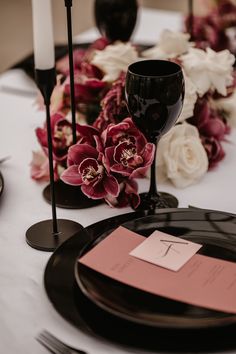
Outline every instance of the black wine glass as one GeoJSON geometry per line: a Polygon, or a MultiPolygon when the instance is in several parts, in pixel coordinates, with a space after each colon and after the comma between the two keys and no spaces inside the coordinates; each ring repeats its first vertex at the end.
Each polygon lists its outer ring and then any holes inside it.
{"type": "Polygon", "coordinates": [[[117,40],[127,42],[130,38],[132,34],[136,24],[138,7],[137,0],[95,0],[94,9],[94,16],[96,25],[101,34],[106,37],[109,41],[113,42],[117,40]]]}
{"type": "MultiPolygon", "coordinates": [[[[160,139],[175,123],[182,110],[184,95],[184,79],[182,70],[180,66],[173,62],[162,60],[142,60],[131,64],[128,68],[126,79],[125,93],[129,112],[135,124],[144,134],[149,142],[154,143],[156,147],[160,139]]],[[[156,208],[176,207],[178,203],[177,199],[173,196],[167,193],[158,193],[156,183],[156,153],[151,168],[150,188],[148,193],[144,193],[140,195],[141,201],[138,209],[154,212],[156,208]]]]}

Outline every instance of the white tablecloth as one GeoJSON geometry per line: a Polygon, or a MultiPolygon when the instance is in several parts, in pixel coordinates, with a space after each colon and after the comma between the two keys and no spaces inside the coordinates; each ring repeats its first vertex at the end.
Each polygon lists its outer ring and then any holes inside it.
{"type": "MultiPolygon", "coordinates": [[[[0,166],[5,182],[5,189],[0,201],[0,354],[42,354],[47,352],[35,339],[36,334],[43,329],[47,329],[76,347],[85,349],[90,354],[100,354],[143,353],[130,348],[124,348],[86,335],[71,325],[57,313],[48,299],[43,286],[43,280],[44,270],[51,253],[38,251],[28,246],[25,240],[25,231],[36,222],[51,218],[51,207],[43,200],[42,193],[44,185],[37,183],[30,178],[30,165],[32,150],[40,149],[34,133],[35,128],[42,125],[45,119],[44,112],[37,111],[34,98],[7,92],[6,86],[32,91],[36,89],[33,83],[22,70],[11,70],[0,76],[0,158],[5,155],[10,155],[11,159],[0,166]]],[[[236,159],[235,149],[236,141],[236,131],[232,131],[224,145],[226,156],[216,169],[208,173],[200,183],[183,190],[177,189],[170,185],[160,185],[159,190],[166,191],[174,194],[179,200],[179,207],[186,207],[190,204],[198,207],[223,210],[236,213],[235,189],[236,159]]],[[[136,33],[136,39],[148,42],[150,38],[154,41],[158,35],[154,35],[154,28],[157,34],[166,24],[170,28],[175,29],[179,28],[181,23],[179,14],[171,14],[148,11],[143,11],[140,20],[140,29],[136,33]]],[[[131,208],[112,209],[104,205],[87,210],[73,210],[57,209],[58,217],[77,221],[86,226],[94,222],[119,214],[130,212],[131,208]]],[[[80,36],[79,40],[89,40],[97,32],[92,30],[80,36]]],[[[140,185],[140,191],[148,190],[148,180],[141,180],[140,185]]]]}

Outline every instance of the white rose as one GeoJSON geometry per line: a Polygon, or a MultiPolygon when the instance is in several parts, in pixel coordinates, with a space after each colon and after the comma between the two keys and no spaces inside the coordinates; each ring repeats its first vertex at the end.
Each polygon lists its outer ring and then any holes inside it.
{"type": "Polygon", "coordinates": [[[159,43],[155,46],[142,52],[142,56],[152,59],[162,59],[173,58],[183,54],[184,53],[188,51],[190,45],[189,41],[190,35],[186,33],[178,32],[173,32],[169,30],[165,30],[161,33],[159,43]]]}
{"type": "Polygon", "coordinates": [[[193,116],[194,108],[197,98],[197,94],[195,85],[194,85],[189,77],[184,74],[185,84],[185,95],[184,99],[183,106],[181,113],[178,119],[178,122],[182,122],[188,118],[192,117],[193,116]]]}
{"type": "Polygon", "coordinates": [[[194,48],[190,48],[188,53],[181,56],[182,64],[185,71],[195,85],[200,96],[204,95],[205,93],[211,89],[218,91],[221,95],[225,96],[227,93],[226,87],[232,83],[233,78],[232,76],[233,68],[232,66],[235,60],[234,56],[227,50],[216,52],[209,48],[206,49],[206,51],[200,49],[194,48]]]}
{"type": "Polygon", "coordinates": [[[176,187],[183,188],[195,183],[208,171],[208,160],[207,155],[199,137],[197,128],[187,123],[183,123],[175,126],[160,140],[157,151],[157,172],[159,180],[169,179],[176,187]]]}
{"type": "Polygon", "coordinates": [[[130,64],[138,60],[138,55],[136,49],[129,43],[116,42],[113,44],[109,45],[103,50],[96,50],[93,58],[91,62],[94,65],[100,68],[105,74],[103,81],[111,82],[117,79],[122,71],[126,71],[129,65],[130,64]]]}
{"type": "Polygon", "coordinates": [[[228,119],[228,122],[231,126],[236,127],[236,90],[234,90],[234,92],[228,97],[222,98],[212,101],[212,105],[214,109],[215,108],[224,111],[228,119]]]}

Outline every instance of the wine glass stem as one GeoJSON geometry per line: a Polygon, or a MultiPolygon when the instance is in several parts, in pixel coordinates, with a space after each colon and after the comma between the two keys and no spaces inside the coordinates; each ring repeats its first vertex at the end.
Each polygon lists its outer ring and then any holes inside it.
{"type": "Polygon", "coordinates": [[[151,171],[150,186],[149,191],[148,193],[149,197],[159,197],[159,195],[157,191],[156,171],[156,163],[157,147],[159,139],[155,139],[153,143],[155,144],[155,150],[154,159],[151,166],[151,171]]]}

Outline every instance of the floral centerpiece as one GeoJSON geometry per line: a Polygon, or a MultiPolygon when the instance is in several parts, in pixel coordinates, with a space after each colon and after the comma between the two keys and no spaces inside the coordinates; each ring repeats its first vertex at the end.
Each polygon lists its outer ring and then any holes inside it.
{"type": "MultiPolygon", "coordinates": [[[[195,43],[190,43],[188,33],[175,33],[167,30],[162,33],[156,46],[143,51],[138,51],[137,47],[130,43],[117,42],[110,44],[103,38],[99,39],[87,49],[74,50],[75,76],[75,91],[77,122],[77,145],[72,145],[72,127],[70,119],[70,92],[68,59],[64,58],[57,63],[58,82],[53,93],[51,106],[54,166],[55,170],[55,178],[60,178],[66,183],[80,186],[84,194],[91,198],[105,200],[110,206],[125,206],[130,204],[134,207],[139,205],[138,185],[135,179],[146,176],[153,160],[155,148],[134,125],[127,109],[124,92],[126,71],[129,64],[137,60],[150,59],[173,60],[182,66],[185,78],[186,91],[183,109],[177,123],[160,141],[157,152],[157,173],[160,181],[168,180],[177,187],[183,188],[199,181],[209,169],[214,168],[225,156],[222,144],[232,125],[232,111],[235,111],[233,100],[235,96],[233,64],[234,56],[227,50],[216,52],[210,48],[202,49],[196,48],[195,43]]],[[[35,180],[48,178],[46,127],[36,128],[36,135],[43,150],[35,152],[31,167],[31,175],[35,180]]]]}

